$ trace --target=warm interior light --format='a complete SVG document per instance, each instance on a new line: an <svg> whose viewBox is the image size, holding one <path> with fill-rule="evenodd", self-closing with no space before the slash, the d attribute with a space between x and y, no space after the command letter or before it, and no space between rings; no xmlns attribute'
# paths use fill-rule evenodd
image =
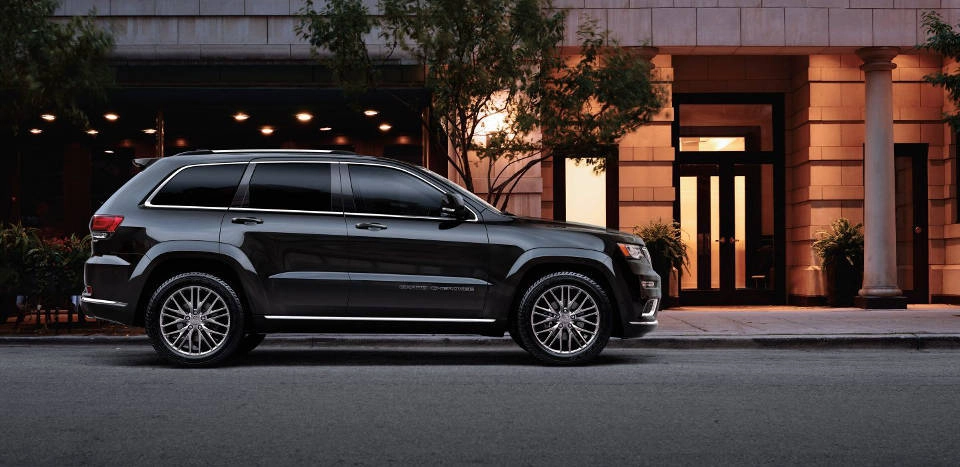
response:
<svg viewBox="0 0 960 467"><path fill-rule="evenodd" d="M232 116L237 122L242 122L247 120L248 118L249 120L249 115L242 112L238 112Z"/></svg>
<svg viewBox="0 0 960 467"><path fill-rule="evenodd" d="M378 115L380 113L376 110L372 109L366 109L368 110L364 110L363 114L366 116L371 117Z"/></svg>
<svg viewBox="0 0 960 467"><path fill-rule="evenodd" d="M99 134L99 131L95 129L87 129L85 133L92 136Z"/></svg>
<svg viewBox="0 0 960 467"><path fill-rule="evenodd" d="M38 128L32 128L28 131L32 134L41 134L43 130L42 130Z"/></svg>
<svg viewBox="0 0 960 467"><path fill-rule="evenodd" d="M177 138L174 143L176 147L186 147L188 144L186 139L184 138Z"/></svg>
<svg viewBox="0 0 960 467"><path fill-rule="evenodd" d="M381 123L378 127L380 131L386 132L389 131L392 127L392 125L388 123Z"/></svg>
<svg viewBox="0 0 960 467"><path fill-rule="evenodd" d="M301 112L296 114L296 118L301 122L308 122L313 119L313 115L309 113L305 112Z"/></svg>
<svg viewBox="0 0 960 467"><path fill-rule="evenodd" d="M319 131L323 131L324 132L333 130L332 129L332 127L323 127L319 128Z"/></svg>
<svg viewBox="0 0 960 467"><path fill-rule="evenodd" d="M264 126L260 128L260 131L263 135L268 136L273 134L275 130L274 127L270 126Z"/></svg>
<svg viewBox="0 0 960 467"><path fill-rule="evenodd" d="M154 134L158 131L156 129L150 128L146 128L148 129L143 129L142 132L146 134Z"/></svg>
<svg viewBox="0 0 960 467"><path fill-rule="evenodd" d="M104 118L109 121L114 121L118 120L119 116L117 114L113 113L106 113L105 115L104 113Z"/></svg>
<svg viewBox="0 0 960 467"><path fill-rule="evenodd" d="M347 137L340 135L342 136L338 136L334 139L334 143L340 145L344 145L348 144L349 140Z"/></svg>
<svg viewBox="0 0 960 467"><path fill-rule="evenodd" d="M48 114L42 114L41 117L44 120L48 122L51 122L55 120L56 118L56 116L52 114L46 113Z"/></svg>

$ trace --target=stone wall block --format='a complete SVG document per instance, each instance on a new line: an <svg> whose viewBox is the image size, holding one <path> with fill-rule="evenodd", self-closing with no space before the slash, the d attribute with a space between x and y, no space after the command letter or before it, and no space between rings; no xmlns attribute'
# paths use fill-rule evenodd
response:
<svg viewBox="0 0 960 467"><path fill-rule="evenodd" d="M152 45L177 43L178 25L176 19L170 18L143 17L110 18L108 28L113 34L117 45Z"/></svg>
<svg viewBox="0 0 960 467"><path fill-rule="evenodd" d="M54 12L55 16L66 16L85 15L95 9L98 15L108 15L110 12L110 0L63 0Z"/></svg>
<svg viewBox="0 0 960 467"><path fill-rule="evenodd" d="M696 12L697 20L696 36L698 46L741 46L740 29L741 25L739 8L698 8Z"/></svg>
<svg viewBox="0 0 960 467"><path fill-rule="evenodd" d="M199 15L200 8L200 4L199 0L162 0L157 2L156 14L159 15L182 16L195 16Z"/></svg>
<svg viewBox="0 0 960 467"><path fill-rule="evenodd" d="M831 8L829 11L829 45L834 46L860 46L873 43L872 24L872 10L866 9L853 9Z"/></svg>
<svg viewBox="0 0 960 467"><path fill-rule="evenodd" d="M911 47L916 45L917 27L917 11L912 9L875 9L873 13L873 46L900 46Z"/></svg>
<svg viewBox="0 0 960 467"><path fill-rule="evenodd" d="M652 36L651 13L651 9L607 9L608 26L613 38L618 40L621 45L628 46L637 46L652 43Z"/></svg>
<svg viewBox="0 0 960 467"><path fill-rule="evenodd" d="M242 18L223 18L223 43L228 44L267 44L267 19L264 17L244 17Z"/></svg>
<svg viewBox="0 0 960 467"><path fill-rule="evenodd" d="M289 0L244 0L244 14L249 15L289 15L290 4Z"/></svg>
<svg viewBox="0 0 960 467"><path fill-rule="evenodd" d="M785 18L785 45L790 46L825 46L830 44L829 39L830 26L829 21L829 10L825 8L785 8L784 12Z"/></svg>
<svg viewBox="0 0 960 467"><path fill-rule="evenodd" d="M744 46L756 45L761 46L776 46L785 44L784 19L784 8L742 8L741 13L741 41Z"/></svg>
<svg viewBox="0 0 960 467"><path fill-rule="evenodd" d="M231 15L235 15L239 16L244 14L244 0L200 0L199 9L199 15L215 15L220 16Z"/></svg>
<svg viewBox="0 0 960 467"><path fill-rule="evenodd" d="M116 16L142 16L155 15L157 8L157 0L111 0L109 14ZM107 11L103 11L99 14L107 14Z"/></svg>
<svg viewBox="0 0 960 467"><path fill-rule="evenodd" d="M652 12L652 26L653 44L660 46L695 46L697 42L697 8L654 8Z"/></svg>
<svg viewBox="0 0 960 467"><path fill-rule="evenodd" d="M306 41L298 37L294 29L298 21L297 17L291 17L271 17L267 18L267 42L271 44L306 44Z"/></svg>

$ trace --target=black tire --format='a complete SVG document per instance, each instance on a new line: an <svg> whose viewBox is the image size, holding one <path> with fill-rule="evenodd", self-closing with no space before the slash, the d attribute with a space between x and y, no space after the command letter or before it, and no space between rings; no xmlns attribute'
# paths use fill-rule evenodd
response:
<svg viewBox="0 0 960 467"><path fill-rule="evenodd" d="M198 272L189 272L176 275L161 284L154 292L148 304L145 319L147 333L154 348L161 357L177 365L191 367L210 367L219 364L236 352L244 336L244 310L238 295L228 283L214 275ZM191 353L195 342L197 346L196 354ZM204 342L208 348L203 352ZM167 333L161 332L161 325ZM184 350L183 345L189 346Z"/></svg>
<svg viewBox="0 0 960 467"><path fill-rule="evenodd" d="M512 326L508 333L514 342L522 349L526 350L526 345L520 337L520 333L516 326Z"/></svg>
<svg viewBox="0 0 960 467"><path fill-rule="evenodd" d="M264 340L266 336L265 334L251 333L243 336L236 351L236 355L245 355L257 348Z"/></svg>
<svg viewBox="0 0 960 467"><path fill-rule="evenodd" d="M526 289L517 311L516 326L523 348L540 361L555 365L571 365L587 363L597 357L608 343L612 328L612 308L608 295L598 283L589 277L578 273L566 271L548 274L533 283ZM552 295L559 291L561 296ZM565 290L567 299L562 298ZM594 306L595 310L591 310L591 301ZM564 351L564 341L568 343ZM544 309L545 303L550 309Z"/></svg>

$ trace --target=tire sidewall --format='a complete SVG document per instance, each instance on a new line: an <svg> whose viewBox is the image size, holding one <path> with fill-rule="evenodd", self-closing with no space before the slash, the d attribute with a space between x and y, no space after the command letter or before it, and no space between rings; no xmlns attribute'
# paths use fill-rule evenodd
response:
<svg viewBox="0 0 960 467"><path fill-rule="evenodd" d="M610 300L603 288L594 280L582 274L571 272L556 272L544 276L529 286L524 293L517 311L515 328L518 332L520 339L523 343L522 347L543 362L560 365L579 364L586 363L593 359L603 350L610 338L612 327L612 317ZM535 336L529 320L536 300L547 290L558 285L574 285L589 293L596 303L599 311L600 323L597 335L588 348L572 355L565 356L550 352L543 348Z"/></svg>
<svg viewBox="0 0 960 467"><path fill-rule="evenodd" d="M244 335L244 314L242 304L236 292L226 281L207 273L191 272L176 275L162 283L154 292L149 302L145 317L146 330L152 345L160 356L169 361L181 366L200 367L215 366L235 353ZM187 285L196 285L206 287L214 291L222 297L230 314L230 327L227 333L226 342L216 351L200 357L189 357L181 354L170 348L162 337L160 330L160 309L171 294L175 291Z"/></svg>

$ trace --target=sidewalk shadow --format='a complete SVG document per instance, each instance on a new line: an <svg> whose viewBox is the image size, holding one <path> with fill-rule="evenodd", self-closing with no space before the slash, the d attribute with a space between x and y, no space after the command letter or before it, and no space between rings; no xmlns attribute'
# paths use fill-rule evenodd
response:
<svg viewBox="0 0 960 467"><path fill-rule="evenodd" d="M309 366L324 367L363 366L519 366L544 367L541 363L520 349L497 348L493 349L459 348L413 349L382 347L376 348L336 347L288 348L267 346L256 350L247 355L233 358L220 365L220 368ZM115 355L113 363L119 366L177 368L154 355L147 354ZM647 355L602 355L586 366L631 365L649 363L654 357Z"/></svg>

